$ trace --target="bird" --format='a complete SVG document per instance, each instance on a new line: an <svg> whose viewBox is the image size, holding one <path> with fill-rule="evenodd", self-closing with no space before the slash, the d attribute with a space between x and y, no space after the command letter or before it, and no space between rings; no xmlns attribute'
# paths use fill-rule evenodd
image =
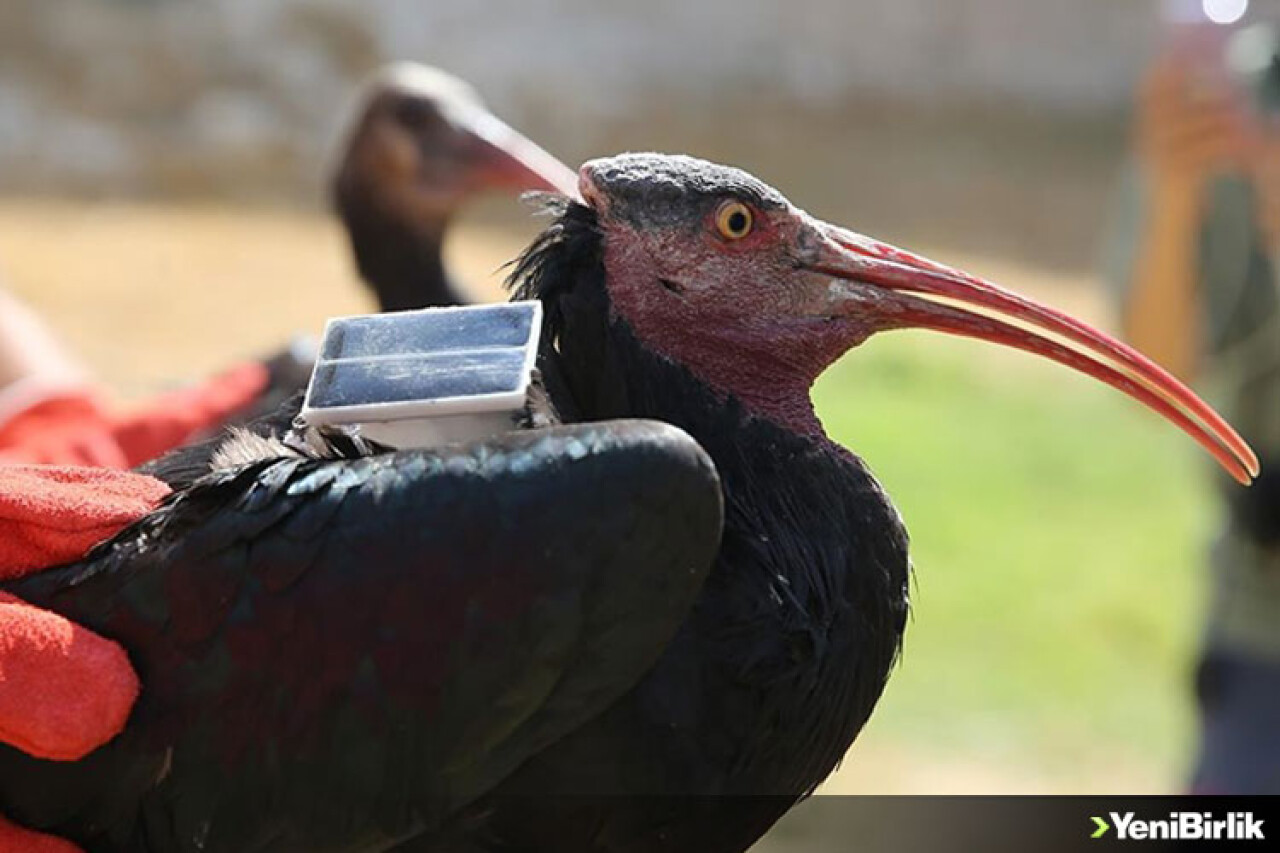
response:
<svg viewBox="0 0 1280 853"><path fill-rule="evenodd" d="M900 652L910 605L909 538L902 518L864 460L826 435L809 397L811 383L831 362L875 333L916 327L970 336L1045 356L1115 386L1186 430L1242 483L1258 474L1257 457L1223 420L1175 379L1131 349L1065 315L969 275L812 217L750 173L682 155L624 154L583 164L576 198L549 199L553 219L513 266L513 296L541 301L545 319L537 369L559 424L440 447L318 459L269 449L207 474L79 563L4 587L124 644L145 686L126 732L82 763L44 764L0 747L0 809L29 826L69 837L95 851L646 851L744 851L832 772L873 711Z"/></svg>
<svg viewBox="0 0 1280 853"><path fill-rule="evenodd" d="M487 108L471 84L438 68L402 61L378 70L363 88L328 186L332 204L343 224L357 271L375 296L382 312L461 304L473 301L446 271L441 251L450 222L465 204L486 189L516 193L537 190L572 194L577 184L574 172L539 146L503 122Z"/></svg>

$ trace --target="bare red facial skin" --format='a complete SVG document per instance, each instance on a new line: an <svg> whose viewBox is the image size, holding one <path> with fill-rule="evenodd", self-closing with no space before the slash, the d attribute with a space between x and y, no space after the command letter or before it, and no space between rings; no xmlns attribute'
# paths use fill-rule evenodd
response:
<svg viewBox="0 0 1280 853"><path fill-rule="evenodd" d="M604 260L613 308L650 348L684 365L717 392L738 397L750 411L804 435L823 434L809 395L813 382L834 361L869 334L847 321L832 321L821 316L825 299L798 277L794 261L776 248L801 239L797 219L788 215L772 215L757 211L753 234L731 244L717 234L709 218L697 232L628 229L620 223L616 238L606 238Z"/></svg>
<svg viewBox="0 0 1280 853"><path fill-rule="evenodd" d="M805 435L824 435L809 396L813 382L835 359L879 330L925 328L981 339L1044 356L1110 384L1172 421L1207 449L1235 479L1246 485L1259 470L1255 454L1221 417L1177 380L1127 346L1066 315L961 272L820 221L787 204L766 210L754 208L755 228L743 239L727 240L717 231L713 207L692 209L684 220L668 213L637 225L636 216L615 216L607 187L600 187L595 170L610 166L608 159L583 165L578 183L583 197L596 211L605 234L604 261L613 308L649 347L683 364L717 392L738 397L750 412Z"/></svg>

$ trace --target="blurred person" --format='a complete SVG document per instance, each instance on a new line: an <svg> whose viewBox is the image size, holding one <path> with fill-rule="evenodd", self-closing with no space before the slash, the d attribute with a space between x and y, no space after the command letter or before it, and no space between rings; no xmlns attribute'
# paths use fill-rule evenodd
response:
<svg viewBox="0 0 1280 853"><path fill-rule="evenodd" d="M1115 231L1110 279L1119 302L1125 332L1135 346L1184 379L1191 380L1242 433L1262 457L1262 477L1247 490L1220 477L1217 484L1224 520L1210 555L1213 590L1195 683L1200 717L1200 744L1191 786L1196 793L1280 794L1280 265L1280 73L1273 31L1258 29L1233 35L1201 29L1172 44L1150 69L1139 92L1134 133L1137 165L1127 177L1121 221ZM1269 37L1264 61L1245 76L1227 60L1244 49L1257 54Z"/></svg>

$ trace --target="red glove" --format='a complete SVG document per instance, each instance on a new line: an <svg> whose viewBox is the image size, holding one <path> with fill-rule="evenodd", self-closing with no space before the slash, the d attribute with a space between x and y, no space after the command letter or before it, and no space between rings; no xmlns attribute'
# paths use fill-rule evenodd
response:
<svg viewBox="0 0 1280 853"><path fill-rule="evenodd" d="M111 430L109 413L100 400L87 392L67 392L42 400L24 409L10 419L0 424L0 464L13 463L83 465L108 468L127 468L128 461Z"/></svg>
<svg viewBox="0 0 1280 853"><path fill-rule="evenodd" d="M24 465L0 465L0 580L8 580L78 559L93 545L110 537L151 510L170 491L165 484L152 478L132 473L101 469Z"/></svg>
<svg viewBox="0 0 1280 853"><path fill-rule="evenodd" d="M140 686L123 648L55 614L27 604L11 595L0 593L0 740L37 757L52 760L78 760L122 731ZM11 579L76 559L93 546L149 512L170 490L160 481L133 473L87 468L62 468L38 466L0 466L0 579ZM77 848L63 841L21 829L0 819L0 853L69 853Z"/></svg>
<svg viewBox="0 0 1280 853"><path fill-rule="evenodd" d="M248 408L268 387L271 378L266 366L257 362L250 362L229 369L198 385L166 394L154 399L143 409L127 417L117 419L112 426L112 431L127 460L127 467L139 465L189 441L199 433L218 428L234 415Z"/></svg>
<svg viewBox="0 0 1280 853"><path fill-rule="evenodd" d="M142 409L125 416L113 415L99 399L87 392L64 394L37 402L0 426L0 463L23 463L75 465L128 469L187 442L199 433L216 428L254 402L270 383L266 365L250 362L225 371L198 385L157 397Z"/></svg>

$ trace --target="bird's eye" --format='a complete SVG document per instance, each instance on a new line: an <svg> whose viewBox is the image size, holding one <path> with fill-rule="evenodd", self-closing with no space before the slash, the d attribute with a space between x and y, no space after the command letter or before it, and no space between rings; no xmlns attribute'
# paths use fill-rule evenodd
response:
<svg viewBox="0 0 1280 853"><path fill-rule="evenodd" d="M721 236L728 240L739 240L745 237L751 232L754 222L754 216L751 209L746 204L736 201L729 201L721 205L716 214L716 226Z"/></svg>

